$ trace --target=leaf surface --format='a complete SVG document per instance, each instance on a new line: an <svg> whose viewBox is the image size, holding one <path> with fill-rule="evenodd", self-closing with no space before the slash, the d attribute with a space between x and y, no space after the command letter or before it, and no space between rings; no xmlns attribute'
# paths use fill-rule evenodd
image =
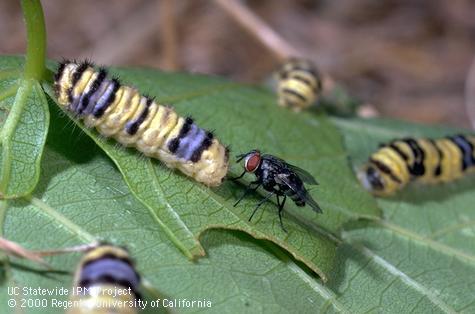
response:
<svg viewBox="0 0 475 314"><path fill-rule="evenodd" d="M255 239L241 232L218 230L206 231L200 240L207 252L207 256L192 262L184 256L156 222L152 214L132 194L114 165L87 136L78 130L65 129L66 117L57 117L53 109L52 121L58 125L49 135L42 166L42 175L36 191L31 198L8 201L8 208L0 206L0 214L5 217L3 235L33 250L45 250L69 247L100 239L127 246L136 261L137 267L142 276L153 287L151 296L168 299L209 300L212 305L211 312L219 313L232 311L285 313L295 308L295 301L300 302L299 309L304 312L311 312L315 306L333 309L334 305L328 302L333 296L314 273L292 259L290 255L269 241ZM80 257L80 253L70 253L45 258L54 271L50 271L28 261L2 257L2 269L7 273L2 282L0 297L0 312L9 314L7 287L54 289L58 287L72 287L72 272ZM50 295L42 297L22 294L16 299L48 299L48 308L26 308L27 313L63 313L65 309L51 305L67 299L67 295ZM203 310L195 307L175 309L180 312ZM155 313L154 308L148 308L148 313ZM149 302L155 299L149 296L145 299Z"/></svg>
<svg viewBox="0 0 475 314"><path fill-rule="evenodd" d="M325 211L325 215L317 215L307 208L299 208L288 202L285 224L289 232L285 233L280 227L276 213L277 208L275 203L268 202L250 223L248 218L260 196L256 194L245 200L237 207L232 206L252 177L247 176L242 185L227 181L220 188L211 189L161 165L159 161L142 157L136 150L119 147L114 141L106 140L93 130L83 129L117 165L132 193L147 207L156 222L184 254L190 257L203 256L205 252L199 241L200 234L210 228L221 228L245 231L256 238L270 240L285 249L326 280L326 274L331 269L336 246L331 239L346 221L363 217L376 217L379 213L372 198L365 193L351 175L339 133L325 116L297 115L276 106L273 96L263 89L235 84L221 79L181 74L167 74L146 70L123 70L112 72L125 82L137 87L146 94L156 97L157 102L166 104L171 101L179 114L193 116L200 126L213 130L224 144L232 143L234 153L246 151L257 147L266 152L273 153L309 171L319 179L321 184L311 192ZM232 163L231 175L235 176L242 171L242 166Z"/></svg>
<svg viewBox="0 0 475 314"><path fill-rule="evenodd" d="M31 79L21 79L22 70L18 60L14 58L0 59L0 146L0 196L5 199L21 197L32 192L38 182L40 174L39 168L43 149L47 134L49 122L48 104L44 93L38 81Z"/></svg>
<svg viewBox="0 0 475 314"><path fill-rule="evenodd" d="M49 249L85 243L100 238L129 247L143 276L161 295L169 298L210 299L213 306L206 312L281 313L291 312L314 313L414 312L455 313L473 313L475 303L473 292L475 277L473 237L473 176L451 184L427 187L413 185L392 199L376 199L384 214L381 220L372 197L361 189L346 158L349 151L355 166L361 165L376 148L379 142L405 135L441 136L456 130L427 127L385 120L331 119L310 114L297 115L275 107L273 97L263 89L240 85L216 78L161 73L149 70L119 70L121 78L166 102L173 102L181 115L191 114L201 126L211 129L237 153L256 147L279 156L311 172L321 184L310 192L324 209L324 215L316 215L307 208L287 207L283 222L293 235L280 234L275 204L267 204L250 224L247 219L261 195L253 195L236 208L231 206L253 176L247 176L239 185L228 182L218 189L208 189L175 172L165 168L157 161L149 160L100 137L92 130L86 130L98 146L52 104L52 125L42 163L40 181L32 197L0 202L0 217L4 217L3 235L31 249ZM71 287L71 274L46 271L26 261L2 257L4 261L0 311L8 312L6 286ZM66 254L47 258L54 269L70 272L78 262L79 254ZM316 275L314 267L329 280L325 285ZM194 261L184 258L182 251L189 256L207 255ZM239 174L243 166L232 165L232 175ZM197 308L179 308L178 312L203 311ZM62 313L63 308L48 309L47 313ZM344 146L334 123L345 137ZM42 309L30 309L29 313L43 313ZM342 230L342 243L337 247L338 237Z"/></svg>
<svg viewBox="0 0 475 314"><path fill-rule="evenodd" d="M352 277L343 276L340 284L333 287L344 296L340 301L345 304L352 303L357 299L361 311L380 311L388 306L400 312L429 312L454 313L458 312L471 313L475 311L475 247L475 191L474 175L468 175L462 179L448 184L428 185L413 183L392 198L378 198L378 204L383 210L383 218L367 225L348 229L344 234L344 240L353 244L349 249L342 249L342 255L352 254L361 265L353 265L356 274ZM379 144L396 138L422 136L436 138L458 133L470 133L470 131L443 127L431 127L389 120L333 119L345 135L345 142L356 168L366 161L369 155L376 150ZM365 298L360 292L363 286L371 290L379 290L378 297ZM401 291L408 289L412 292L409 299L403 299Z"/></svg>

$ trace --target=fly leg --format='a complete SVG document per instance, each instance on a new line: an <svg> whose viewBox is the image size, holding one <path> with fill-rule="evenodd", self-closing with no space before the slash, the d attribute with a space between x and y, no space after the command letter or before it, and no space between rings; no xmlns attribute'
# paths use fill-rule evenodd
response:
<svg viewBox="0 0 475 314"><path fill-rule="evenodd" d="M282 228L284 232L288 232L287 231L284 227L282 220L282 215L283 211L287 196L285 194L283 197L282 203L280 203L279 196L278 194L277 197L277 203L279 207L278 208L278 212L281 228Z"/></svg>
<svg viewBox="0 0 475 314"><path fill-rule="evenodd" d="M246 172L245 170L242 174L237 177L229 178L229 180L234 181L239 180L237 179L241 179L245 174Z"/></svg>
<svg viewBox="0 0 475 314"><path fill-rule="evenodd" d="M269 192L267 196L258 203L253 212L249 218L248 222L249 220L250 222L252 218L257 211L260 206L270 199L271 196L275 194L275 192L271 191L273 192Z"/></svg>
<svg viewBox="0 0 475 314"><path fill-rule="evenodd" d="M250 183L246 190L242 195L236 202L233 206L234 207L236 207L240 202L243 198L251 192L255 191L260 187L261 183L258 181L254 181ZM250 187L255 184L258 184L254 187Z"/></svg>

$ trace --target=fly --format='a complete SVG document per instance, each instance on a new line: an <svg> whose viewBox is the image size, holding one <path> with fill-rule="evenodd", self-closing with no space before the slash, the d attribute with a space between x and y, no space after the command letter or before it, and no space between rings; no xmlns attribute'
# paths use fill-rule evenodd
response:
<svg viewBox="0 0 475 314"><path fill-rule="evenodd" d="M276 195L278 208L278 213L281 227L286 232L282 222L282 212L288 196L298 207L304 207L307 203L316 213L322 213L322 210L306 189L304 183L314 185L318 184L312 175L306 171L296 166L289 164L283 160L272 155L266 154L261 155L260 150L251 150L250 152L243 154L237 156L239 162L244 159L244 172L239 176L232 179L233 181L242 178L247 172L252 173L256 176L256 180L251 182L243 194L233 206L237 206L242 199L251 192L255 191L262 186L265 190L269 192L256 206L249 219L250 221L260 206L270 199L274 195Z"/></svg>

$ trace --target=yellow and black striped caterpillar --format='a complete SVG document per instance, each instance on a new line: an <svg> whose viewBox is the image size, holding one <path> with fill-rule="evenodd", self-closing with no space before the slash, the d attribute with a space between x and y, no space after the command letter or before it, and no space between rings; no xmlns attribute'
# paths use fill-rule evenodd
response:
<svg viewBox="0 0 475 314"><path fill-rule="evenodd" d="M322 89L321 79L316 68L312 62L308 60L299 58L291 58L284 63L276 73L277 86L278 104L284 107L290 107L295 111L299 111L307 108L314 104Z"/></svg>
<svg viewBox="0 0 475 314"><path fill-rule="evenodd" d="M134 88L122 85L116 78L108 79L106 69L100 69L96 71L90 63L86 62L79 63L66 61L61 63L55 76L55 89L59 104L83 120L88 127L95 127L99 133L106 137L112 137L125 146L133 146L147 156L159 159L167 166L171 168L177 168L187 175L209 186L216 186L220 185L228 171L228 150L211 133L198 127L191 118L179 117L172 108L156 103L153 99L143 96Z"/></svg>
<svg viewBox="0 0 475 314"><path fill-rule="evenodd" d="M388 144L382 145L379 150L372 154L367 163L358 171L358 176L364 187L372 193L381 196L389 196L405 186L411 181L415 180L426 183L450 182L475 169L475 135L455 135L435 140L424 138L407 138L394 140Z"/></svg>
<svg viewBox="0 0 475 314"><path fill-rule="evenodd" d="M70 294L71 306L68 311L69 314L99 314L103 313L132 314L138 313L140 295L138 291L140 286L140 277L134 267L128 252L122 248L106 244L102 244L89 250L82 258L75 273L73 288Z"/></svg>

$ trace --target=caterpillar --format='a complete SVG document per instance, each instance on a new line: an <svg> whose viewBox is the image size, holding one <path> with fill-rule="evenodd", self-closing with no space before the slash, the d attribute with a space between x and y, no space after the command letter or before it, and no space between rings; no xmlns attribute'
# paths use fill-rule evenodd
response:
<svg viewBox="0 0 475 314"><path fill-rule="evenodd" d="M311 106L317 99L322 89L321 79L315 66L311 61L300 58L290 58L284 63L276 73L278 104L284 107L289 107L298 112Z"/></svg>
<svg viewBox="0 0 475 314"><path fill-rule="evenodd" d="M418 138L409 138L397 139L383 145L374 153L370 156L368 162L358 171L358 176L363 186L372 193L379 196L390 196L407 185L410 181L417 181L425 183L431 183L448 182L459 178L466 173L471 172L475 169L475 136L459 134L438 139Z"/></svg>
<svg viewBox="0 0 475 314"><path fill-rule="evenodd" d="M133 314L138 313L137 304L140 304L140 295L138 291L140 284L140 277L134 267L128 252L123 248L106 244L102 244L87 251L80 261L74 277L73 290L70 292L72 305L69 309L68 314L116 313L119 314Z"/></svg>
<svg viewBox="0 0 475 314"><path fill-rule="evenodd" d="M87 127L94 127L103 136L113 138L126 147L130 146L134 147L148 157L157 158L170 168L176 168L188 176L209 186L217 186L221 184L228 170L229 162L229 151L214 136L212 132L206 131L196 125L193 119L180 117L172 108L159 104L149 97L140 95L137 89L121 84L117 78L107 79L107 71L103 68L96 71L91 63L86 61L81 63L65 61L60 64L54 79L54 86L58 102L61 106L83 120Z"/></svg>

